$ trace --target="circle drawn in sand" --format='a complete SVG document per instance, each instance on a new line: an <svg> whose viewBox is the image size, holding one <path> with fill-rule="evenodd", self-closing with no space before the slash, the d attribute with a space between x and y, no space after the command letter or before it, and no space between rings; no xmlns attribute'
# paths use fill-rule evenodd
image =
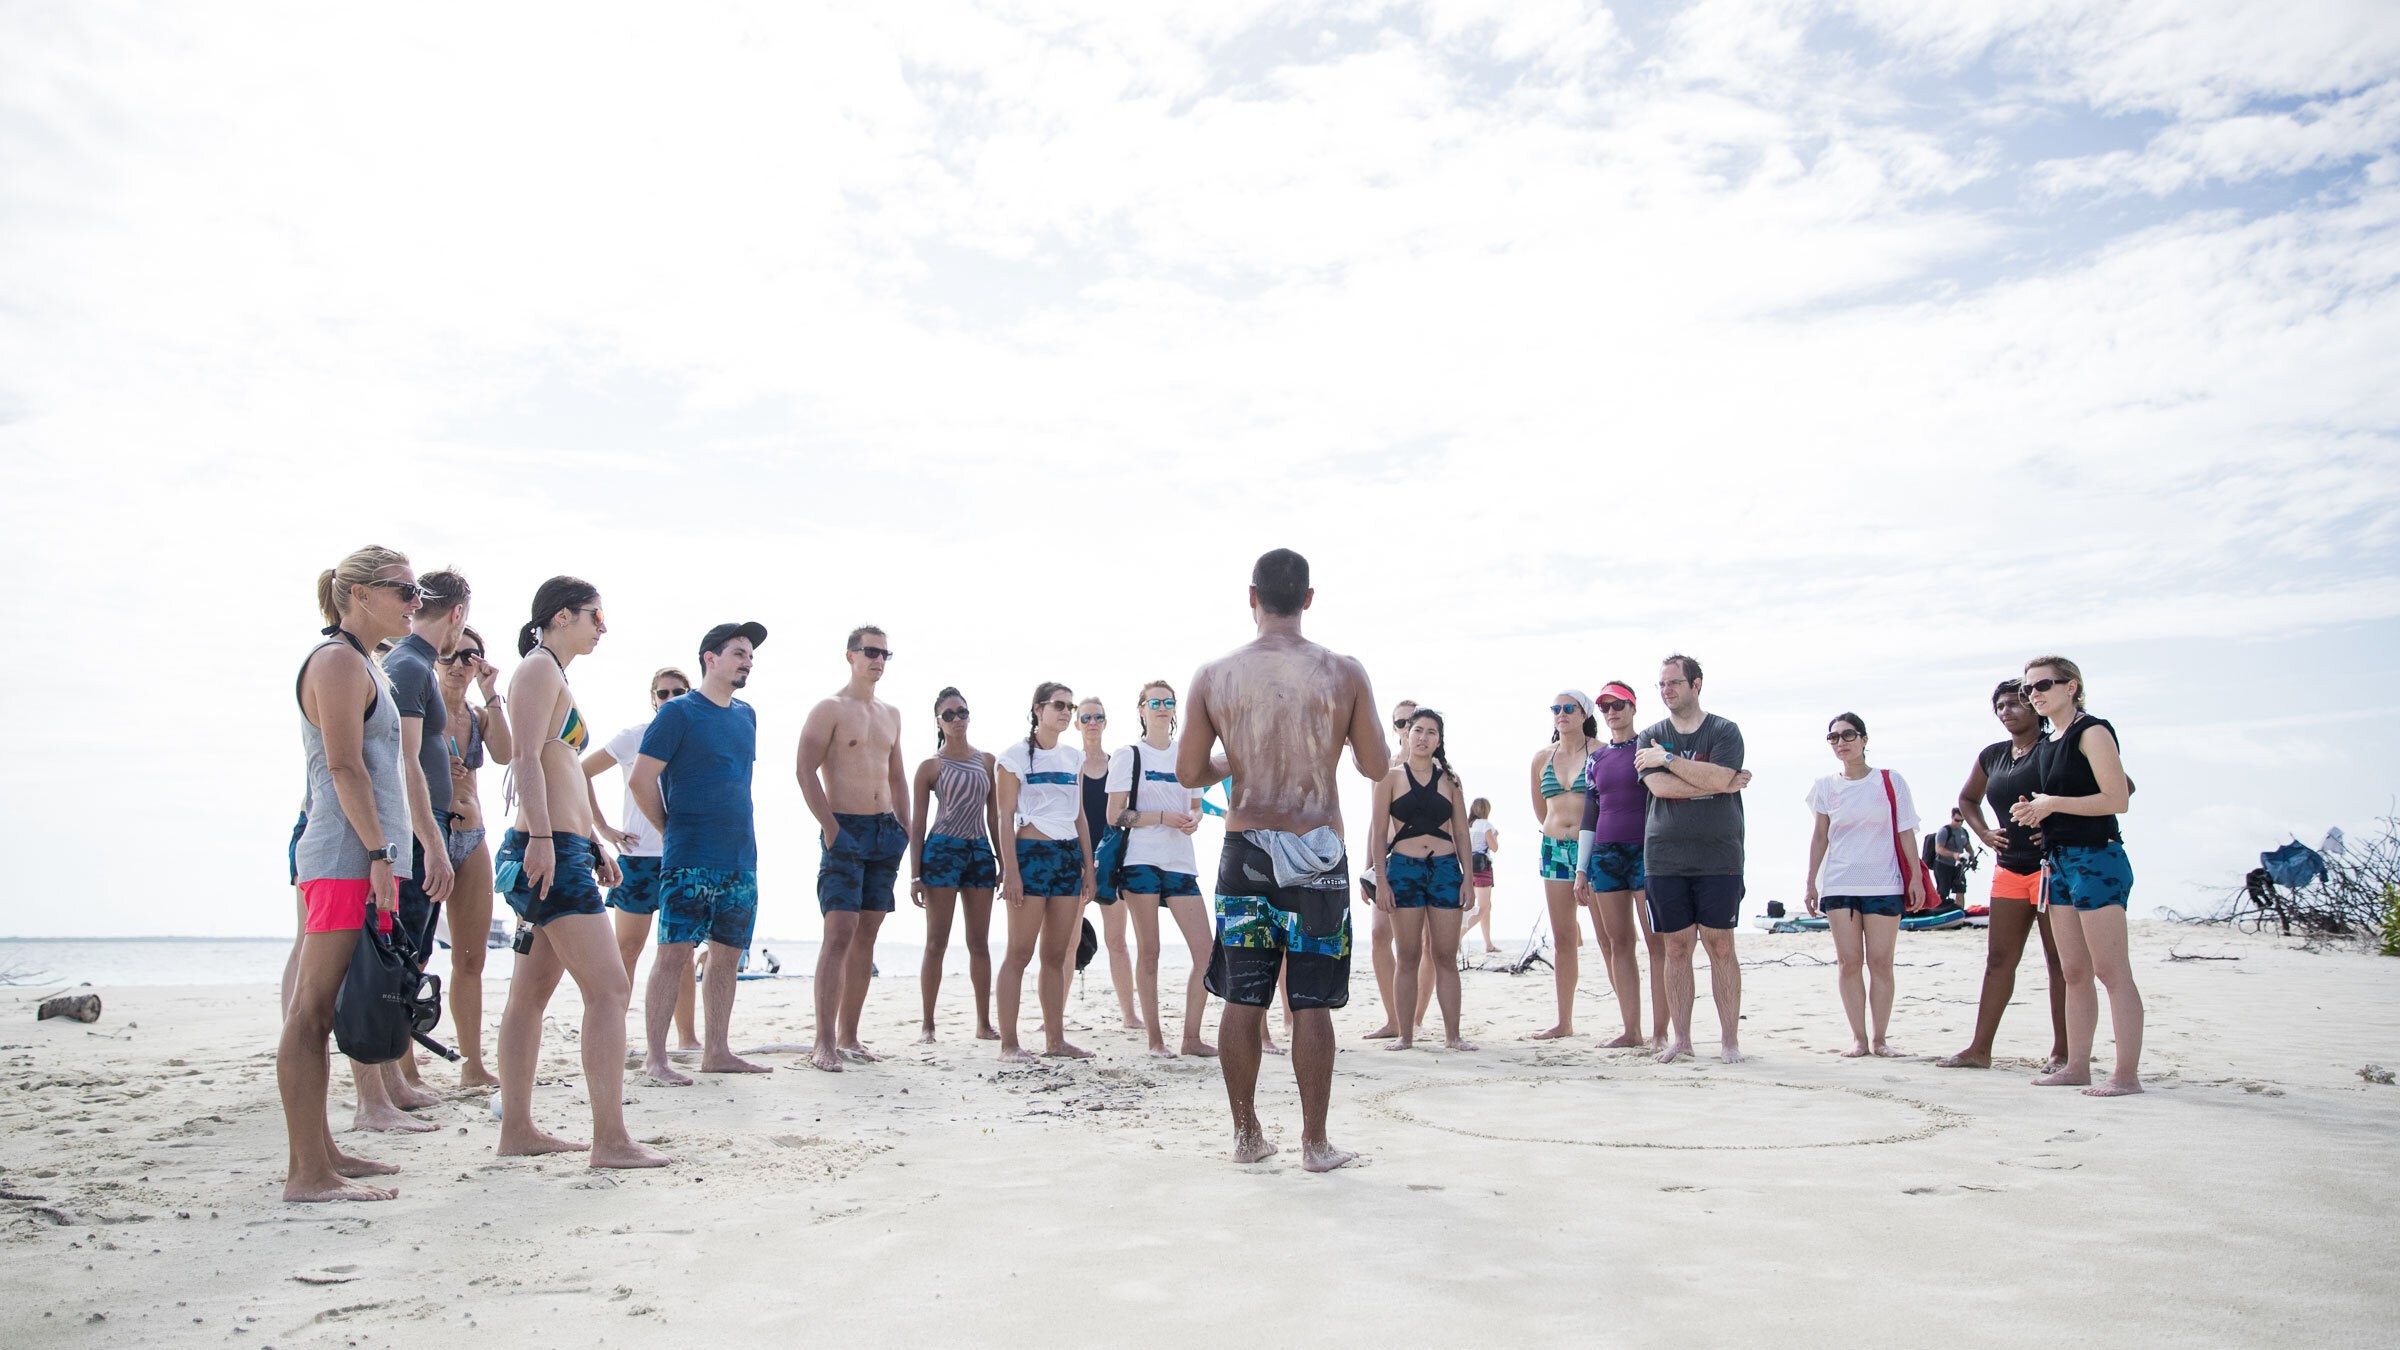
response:
<svg viewBox="0 0 2400 1350"><path fill-rule="evenodd" d="M1686 1151L1764 1151L1884 1145L1919 1140L1966 1123L1967 1117L1946 1107L1875 1090L1734 1079L1682 1082L1620 1081L1597 1075L1592 1079L1538 1080L1492 1077L1401 1086L1369 1097L1367 1106L1393 1119L1470 1137L1513 1142Z"/></svg>

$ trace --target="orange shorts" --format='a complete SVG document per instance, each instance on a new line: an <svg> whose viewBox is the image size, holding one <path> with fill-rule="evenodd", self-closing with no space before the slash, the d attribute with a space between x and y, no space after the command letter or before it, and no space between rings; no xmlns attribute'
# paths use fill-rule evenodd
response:
<svg viewBox="0 0 2400 1350"><path fill-rule="evenodd" d="M356 932L362 928L370 896L370 881L365 878L324 878L299 883L306 907L305 933Z"/></svg>
<svg viewBox="0 0 2400 1350"><path fill-rule="evenodd" d="M2039 869L2029 873L2020 873L1995 864L1991 893L1992 900L2016 900L2040 907L2043 887L2043 877Z"/></svg>

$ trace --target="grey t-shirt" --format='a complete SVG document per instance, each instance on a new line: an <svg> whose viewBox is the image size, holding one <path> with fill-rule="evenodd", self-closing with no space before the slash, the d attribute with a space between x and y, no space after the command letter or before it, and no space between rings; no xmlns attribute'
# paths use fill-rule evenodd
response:
<svg viewBox="0 0 2400 1350"><path fill-rule="evenodd" d="M1745 822L1740 793L1734 791L1687 799L1650 798L1645 812L1644 869L1651 875L1680 876L1741 875L1744 869ZM1744 742L1735 723L1713 714L1706 714L1698 728L1689 734L1677 730L1670 718L1643 730L1637 737L1640 746L1662 745L1676 756L1740 770L1744 762ZM1670 772L1662 768L1645 772L1645 778Z"/></svg>
<svg viewBox="0 0 2400 1350"><path fill-rule="evenodd" d="M401 718L420 718L423 722L419 759L427 784L429 800L437 823L446 827L453 796L447 740L447 712L434 665L437 654L428 642L412 633L395 644L382 663L393 689L395 703Z"/></svg>

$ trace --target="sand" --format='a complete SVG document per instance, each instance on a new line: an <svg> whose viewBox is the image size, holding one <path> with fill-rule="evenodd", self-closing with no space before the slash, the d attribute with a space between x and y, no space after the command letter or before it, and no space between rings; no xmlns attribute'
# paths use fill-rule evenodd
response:
<svg viewBox="0 0 2400 1350"><path fill-rule="evenodd" d="M2400 960L2296 951L2269 939L2139 924L2136 968L2150 1005L2149 1095L2106 1102L2026 1083L2049 1034L2031 961L1992 1072L1937 1070L1930 1060L1963 1044L1981 971L1981 932L1907 935L1900 952L1897 1060L1849 1060L1824 936L1743 934L1749 1062L1661 1065L1593 1044L1614 1018L1601 980L1585 979L1579 1040L1536 1045L1551 994L1548 973L1465 975L1470 1053L1390 1052L1358 1038L1378 1017L1363 962L1340 1028L1333 1138L1367 1154L1364 1165L1317 1177L1297 1166L1298 1105L1285 1060L1267 1061L1261 1107L1285 1154L1253 1169L1229 1164L1221 1084L1211 1062L1150 1060L1116 1021L1104 974L1088 979L1072 1006L1096 1061L1008 1070L966 1032L964 979L947 986L943 1044L914 1047L914 982L887 978L868 1003L869 1040L889 1061L831 1076L778 1053L778 1073L669 1089L631 1080L633 1130L679 1159L663 1172L594 1174L572 1157L501 1161L483 1094L431 1108L438 1135L340 1137L347 1147L404 1165L400 1199L381 1205L283 1205L272 988L110 988L97 1025L34 1021L27 990L0 1045L1 1345L757 1344L1094 1345L2389 1344L2400 1334L2400 1088L2364 1082L2362 1064L2400 1067ZM585 1131L570 984L553 1008L537 1108L552 1129ZM804 1040L810 982L745 983L737 1043ZM1716 1037L1703 975L1697 1037Z"/></svg>

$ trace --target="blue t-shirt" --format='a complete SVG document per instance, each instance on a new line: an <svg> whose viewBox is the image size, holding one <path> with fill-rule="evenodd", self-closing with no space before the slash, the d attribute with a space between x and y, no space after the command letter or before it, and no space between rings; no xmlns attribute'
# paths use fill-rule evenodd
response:
<svg viewBox="0 0 2400 1350"><path fill-rule="evenodd" d="M669 870L686 867L755 872L757 859L751 787L756 750L756 718L752 707L738 698L722 709L698 691L662 704L642 738L639 754L663 761L660 786L667 813L661 867Z"/></svg>

